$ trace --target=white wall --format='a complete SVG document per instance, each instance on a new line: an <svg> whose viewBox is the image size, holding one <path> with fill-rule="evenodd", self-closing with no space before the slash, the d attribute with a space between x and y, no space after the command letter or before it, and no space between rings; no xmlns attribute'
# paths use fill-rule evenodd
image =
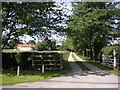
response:
<svg viewBox="0 0 120 90"><path fill-rule="evenodd" d="M33 48L29 47L17 47L18 50L29 51L33 50Z"/></svg>

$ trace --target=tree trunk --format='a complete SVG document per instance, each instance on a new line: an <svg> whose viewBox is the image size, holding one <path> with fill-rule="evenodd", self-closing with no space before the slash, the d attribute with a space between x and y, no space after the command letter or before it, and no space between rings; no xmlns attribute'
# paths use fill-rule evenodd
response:
<svg viewBox="0 0 120 90"><path fill-rule="evenodd" d="M92 47L93 57L94 62L96 60L95 55L96 57L95 48L94 46Z"/></svg>
<svg viewBox="0 0 120 90"><path fill-rule="evenodd" d="M90 45L90 59L93 60L93 52L92 45Z"/></svg>
<svg viewBox="0 0 120 90"><path fill-rule="evenodd" d="M84 51L84 56L86 57L87 56L86 49Z"/></svg>

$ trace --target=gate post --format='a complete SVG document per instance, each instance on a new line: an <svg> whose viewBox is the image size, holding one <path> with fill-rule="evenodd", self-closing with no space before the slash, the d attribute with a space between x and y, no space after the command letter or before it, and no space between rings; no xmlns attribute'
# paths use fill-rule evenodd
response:
<svg viewBox="0 0 120 90"><path fill-rule="evenodd" d="M114 71L116 68L116 52L117 51L113 50L114 62Z"/></svg>
<svg viewBox="0 0 120 90"><path fill-rule="evenodd" d="M105 56L106 55L102 54L102 64L105 65Z"/></svg>
<svg viewBox="0 0 120 90"><path fill-rule="evenodd" d="M42 65L42 73L44 73L44 65Z"/></svg>

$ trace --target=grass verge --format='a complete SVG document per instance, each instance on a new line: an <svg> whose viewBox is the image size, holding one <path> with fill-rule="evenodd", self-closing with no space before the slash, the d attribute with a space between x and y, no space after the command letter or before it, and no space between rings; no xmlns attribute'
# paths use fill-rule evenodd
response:
<svg viewBox="0 0 120 90"><path fill-rule="evenodd" d="M87 57L81 56L77 54L78 56L87 62L101 69L102 70L115 74L120 75L120 71L118 70L113 70L113 69L106 66L102 64L98 61L96 62L92 60Z"/></svg>
<svg viewBox="0 0 120 90"><path fill-rule="evenodd" d="M72 54L72 56L76 64L79 65L82 70L90 71L91 70L87 67L81 62Z"/></svg>
<svg viewBox="0 0 120 90"><path fill-rule="evenodd" d="M63 60L64 58L63 63L63 69L58 71L45 71L45 73L43 74L39 71L34 71L30 70L26 71L20 71L21 75L19 76L16 75L16 71L10 70L4 70L3 69L2 74L0 74L0 80L2 80L2 84L1 82L0 85L9 85L19 83L30 82L38 80L47 79L54 77L59 76L71 70L71 68L68 62L68 59L69 53L64 53L63 56Z"/></svg>

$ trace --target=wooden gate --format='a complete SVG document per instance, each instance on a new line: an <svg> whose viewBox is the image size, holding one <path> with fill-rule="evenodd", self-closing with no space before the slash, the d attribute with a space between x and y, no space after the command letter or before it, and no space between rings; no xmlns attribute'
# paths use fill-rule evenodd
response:
<svg viewBox="0 0 120 90"><path fill-rule="evenodd" d="M58 70L62 69L62 54L54 53L41 53L37 55L36 56L36 60L33 62L34 66L37 70L41 70L41 72L43 67L44 69L45 70Z"/></svg>
<svg viewBox="0 0 120 90"><path fill-rule="evenodd" d="M102 64L114 69L119 69L120 65L120 58L119 60L120 56L119 58L120 54L120 51L119 53L120 49L116 50L113 50L112 54L110 55L104 55L103 53L102 58Z"/></svg>

